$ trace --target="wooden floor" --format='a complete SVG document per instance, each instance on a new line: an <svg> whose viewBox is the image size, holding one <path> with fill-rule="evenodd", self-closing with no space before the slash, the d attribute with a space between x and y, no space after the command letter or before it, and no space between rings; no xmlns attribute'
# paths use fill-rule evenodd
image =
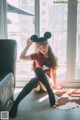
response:
<svg viewBox="0 0 80 120"><path fill-rule="evenodd" d="M54 108L49 106L49 102L48 97L46 93L36 93L32 91L32 92L21 101L18 108L18 112L17 117L13 120L80 120L80 108L77 108L69 110L62 110L54 109ZM16 89L15 94L15 100L17 96L21 90L22 89ZM57 95L56 97L55 95L57 101L58 98ZM10 120L12 120L11 118Z"/></svg>

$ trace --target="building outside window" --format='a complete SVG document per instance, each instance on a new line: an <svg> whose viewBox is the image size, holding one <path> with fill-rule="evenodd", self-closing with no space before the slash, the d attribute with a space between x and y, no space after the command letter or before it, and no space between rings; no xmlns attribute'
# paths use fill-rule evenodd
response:
<svg viewBox="0 0 80 120"><path fill-rule="evenodd" d="M40 1L40 22L41 20L40 25L40 34L42 34L46 31L50 31L52 33L52 37L49 41L49 45L50 44L52 48L54 53L58 56L59 63L58 76L59 79L64 79L62 80L66 79L66 57L67 41L67 18L68 6L67 4L63 5L65 4L54 4L53 1L54 0L52 0L48 2L48 0L47 1L45 0L44 1ZM44 12L46 14L43 14L43 10ZM45 5L44 3L45 1Z"/></svg>
<svg viewBox="0 0 80 120"><path fill-rule="evenodd" d="M34 34L34 16L25 15L21 14L11 13L7 12L7 17L11 22L12 23L8 24L8 38L15 39L17 42L18 47L17 51L17 55L16 70L16 87L22 87L30 80L31 76L33 76L34 75L32 71L31 72L31 68L32 62L28 61L20 60L20 58L19 57L26 44L26 41L30 35ZM8 3L16 7L18 7L24 10L34 14L34 0L32 1L33 0L26 1L28 0L17 0L11 1L13 0L7 0ZM34 53L34 43L30 48L28 52L29 55L33 50Z"/></svg>

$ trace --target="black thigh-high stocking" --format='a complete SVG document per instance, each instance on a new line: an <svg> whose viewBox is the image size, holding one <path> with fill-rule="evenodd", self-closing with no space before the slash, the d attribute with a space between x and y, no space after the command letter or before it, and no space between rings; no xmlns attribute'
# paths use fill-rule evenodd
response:
<svg viewBox="0 0 80 120"><path fill-rule="evenodd" d="M33 88L37 87L38 83L38 82L37 78L32 78L27 84L26 86L25 84L25 86L16 99L13 104L9 113L10 118L15 118L17 114L18 105L21 100L32 91Z"/></svg>
<svg viewBox="0 0 80 120"><path fill-rule="evenodd" d="M49 96L50 106L53 106L55 103L55 97L53 92L48 81L46 76L44 72L41 68L35 68L35 70L34 71L39 81L41 81L46 88Z"/></svg>

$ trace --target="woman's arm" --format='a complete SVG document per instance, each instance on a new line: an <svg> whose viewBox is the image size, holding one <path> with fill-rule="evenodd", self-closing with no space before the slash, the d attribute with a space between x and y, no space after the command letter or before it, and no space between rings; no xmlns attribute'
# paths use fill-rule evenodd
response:
<svg viewBox="0 0 80 120"><path fill-rule="evenodd" d="M31 60L31 57L28 55L26 55L27 52L32 43L32 42L29 38L27 41L27 45L26 46L22 52L20 56L20 59L27 60Z"/></svg>
<svg viewBox="0 0 80 120"><path fill-rule="evenodd" d="M57 85L56 80L56 69L52 69L51 72L51 77L53 81L53 87L56 87L56 83Z"/></svg>
<svg viewBox="0 0 80 120"><path fill-rule="evenodd" d="M52 69L52 76L51 76L54 84L53 87L54 88L59 89L57 90L62 89L62 86L57 84L56 77L56 73L57 69Z"/></svg>

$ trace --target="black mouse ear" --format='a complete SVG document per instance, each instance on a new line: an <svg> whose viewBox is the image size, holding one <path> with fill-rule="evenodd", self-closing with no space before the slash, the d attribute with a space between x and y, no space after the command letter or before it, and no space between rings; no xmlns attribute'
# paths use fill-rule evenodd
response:
<svg viewBox="0 0 80 120"><path fill-rule="evenodd" d="M52 35L51 32L45 32L44 34L44 38L47 39L51 38Z"/></svg>
<svg viewBox="0 0 80 120"><path fill-rule="evenodd" d="M38 40L38 36L36 35L32 35L30 38L33 42L37 42Z"/></svg>

